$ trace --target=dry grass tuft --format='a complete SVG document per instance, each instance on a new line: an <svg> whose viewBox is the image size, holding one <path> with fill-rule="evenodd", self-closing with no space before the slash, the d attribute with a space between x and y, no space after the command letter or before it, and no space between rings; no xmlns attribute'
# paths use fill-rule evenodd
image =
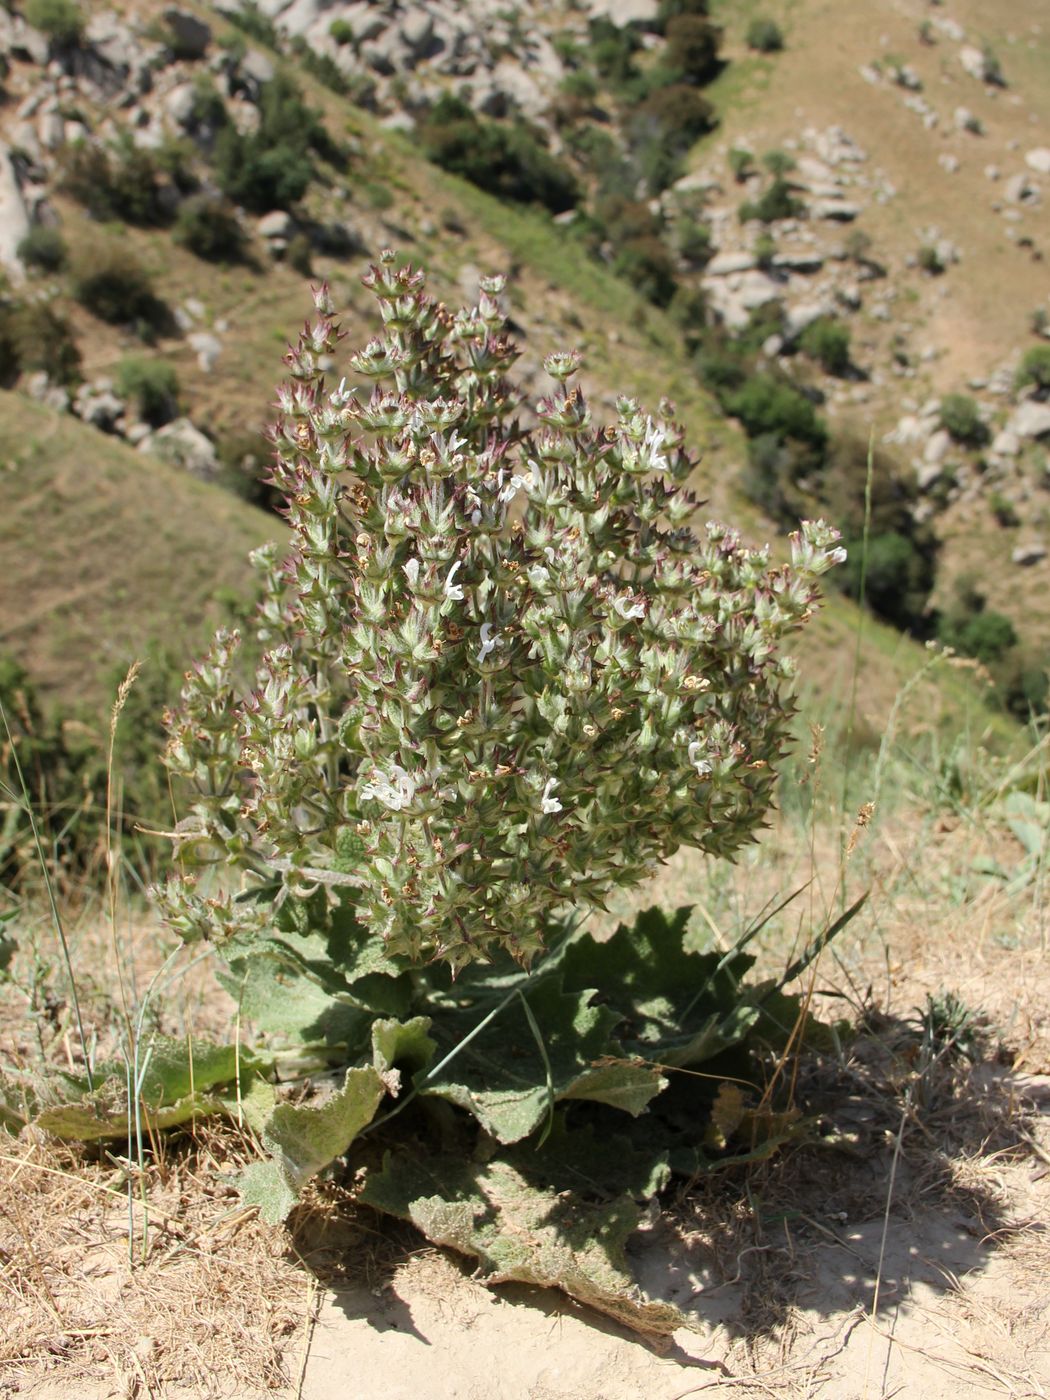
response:
<svg viewBox="0 0 1050 1400"><path fill-rule="evenodd" d="M127 1201L123 1168L53 1144L0 1136L0 1253L5 1303L0 1310L0 1388L17 1389L59 1377L64 1395L80 1394L91 1383L109 1383L117 1395L167 1395L184 1391L199 1397L255 1397L285 1390L304 1340L312 1302L312 1281L289 1254L285 1232L260 1223L254 1210L242 1207L229 1177L256 1153L233 1127L212 1125L147 1167L145 1211L137 1194L132 1205L137 1237L147 1239L145 1261L129 1261Z"/></svg>

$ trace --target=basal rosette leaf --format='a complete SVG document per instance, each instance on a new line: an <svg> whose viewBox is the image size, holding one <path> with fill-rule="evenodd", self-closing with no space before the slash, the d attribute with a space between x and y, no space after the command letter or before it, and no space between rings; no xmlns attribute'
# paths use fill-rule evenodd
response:
<svg viewBox="0 0 1050 1400"><path fill-rule="evenodd" d="M420 1092L446 1099L471 1112L491 1135L502 1143L514 1143L534 1132L549 1115L553 1103L570 1098L595 1100L637 1116L666 1084L657 1068L623 1055L612 1034L620 1018L616 1012L593 1004L593 991L565 993L557 976L522 985L532 1019L521 1002L512 1000L488 1028L470 1042L437 1077L428 1080ZM434 1021L434 1032L443 1051L453 1049L479 1022L474 1007L467 1014L446 1013Z"/></svg>
<svg viewBox="0 0 1050 1400"><path fill-rule="evenodd" d="M404 1152L388 1157L381 1171L369 1173L360 1199L374 1208L412 1222L433 1242L475 1258L488 1283L517 1282L556 1288L638 1332L666 1336L688 1321L672 1304L644 1299L630 1273L624 1246L641 1220L641 1211L629 1194L588 1200L580 1190L581 1179L563 1162L556 1162L554 1174L535 1170L536 1154L525 1151L482 1164L442 1155L425 1159Z"/></svg>

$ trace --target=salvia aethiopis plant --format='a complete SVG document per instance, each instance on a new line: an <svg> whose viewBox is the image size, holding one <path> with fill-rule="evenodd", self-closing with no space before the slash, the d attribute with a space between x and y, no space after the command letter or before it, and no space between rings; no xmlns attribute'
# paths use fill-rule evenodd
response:
<svg viewBox="0 0 1050 1400"><path fill-rule="evenodd" d="M552 386L521 426L523 398L509 377L516 355L500 304L502 278L483 280L478 306L453 314L424 292L424 276L385 252L364 280L378 301L384 330L328 378L341 338L327 288L315 293L317 314L287 358L291 380L280 392L274 469L295 541L287 559L259 550L266 585L257 628L265 652L253 687L240 694L234 679L239 633L223 631L190 676L170 728L169 768L193 787L193 809L178 831L184 855L233 867L272 900L204 894L180 877L163 896L170 919L185 936L222 939L265 921L283 900L319 890L355 908L357 920L399 960L448 962L454 970L504 950L526 967L565 912L601 906L611 888L638 884L682 845L728 857L753 838L768 809L790 717L792 664L779 645L812 614L819 576L843 556L834 529L807 521L791 540L792 563L774 564L720 523L693 530L697 502L684 486L694 466L678 425L620 398L615 422L596 425L577 379L578 356L555 352L544 361Z"/></svg>

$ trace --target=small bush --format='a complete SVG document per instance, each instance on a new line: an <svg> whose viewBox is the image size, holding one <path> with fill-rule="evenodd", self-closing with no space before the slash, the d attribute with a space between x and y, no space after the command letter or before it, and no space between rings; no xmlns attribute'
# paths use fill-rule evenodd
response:
<svg viewBox="0 0 1050 1400"><path fill-rule="evenodd" d="M1003 528L1016 528L1020 523L1020 517L1014 503L999 491L993 491L989 497L989 506L998 525Z"/></svg>
<svg viewBox="0 0 1050 1400"><path fill-rule="evenodd" d="M155 428L172 420L178 414L179 388L177 373L171 364L163 360L129 357L119 361L116 374L117 391L123 397L132 401L141 419Z"/></svg>
<svg viewBox="0 0 1050 1400"><path fill-rule="evenodd" d="M946 270L946 264L937 248L932 245L922 245L918 251L917 260L920 270L932 276L942 275Z"/></svg>
<svg viewBox="0 0 1050 1400"><path fill-rule="evenodd" d="M355 36L352 25L343 18L337 18L331 22L328 33L332 40L341 47L353 44Z"/></svg>
<svg viewBox="0 0 1050 1400"><path fill-rule="evenodd" d="M739 215L742 222L757 220L766 224L801 216L804 212L804 206L796 197L787 181L779 177L774 179L757 201L746 201L740 206Z"/></svg>
<svg viewBox="0 0 1050 1400"><path fill-rule="evenodd" d="M824 447L828 431L811 401L788 382L771 374L760 373L752 376L726 400L727 410L742 423L749 436L755 437L770 433L816 447Z"/></svg>
<svg viewBox="0 0 1050 1400"><path fill-rule="evenodd" d="M785 45L782 31L776 22L768 18L757 18L749 24L746 36L746 42L749 48L757 52L768 53L781 51Z"/></svg>
<svg viewBox="0 0 1050 1400"><path fill-rule="evenodd" d="M818 363L828 374L842 376L850 367L850 330L842 322L831 317L820 317L805 328L801 335L799 343L803 353Z"/></svg>
<svg viewBox="0 0 1050 1400"><path fill-rule="evenodd" d="M215 145L214 166L218 185L228 197L256 214L294 207L303 197L315 175L314 152L324 158L338 159L338 154L317 113L304 102L299 88L290 77L281 73L262 87L259 102L260 122L257 131L244 135L231 124L219 132Z"/></svg>
<svg viewBox="0 0 1050 1400"><path fill-rule="evenodd" d="M166 317L166 310L156 296L149 273L124 246L115 242L95 244L82 250L74 263L72 275L73 294L84 308L100 319L112 324L132 324L145 334L162 325Z"/></svg>
<svg viewBox="0 0 1050 1400"><path fill-rule="evenodd" d="M44 302L29 303L13 301L0 304L0 381L9 388L21 372L43 371L54 384L72 384L79 378L81 358L70 324L51 304Z"/></svg>
<svg viewBox="0 0 1050 1400"><path fill-rule="evenodd" d="M981 609L969 617L950 615L942 618L938 626L938 639L961 654L972 657L987 665L1000 661L1019 640L1011 621L999 612L984 609L982 601Z"/></svg>
<svg viewBox="0 0 1050 1400"><path fill-rule="evenodd" d="M699 138L713 129L718 120L714 108L694 87L678 83L653 90L637 108L629 121L628 135L640 169L652 193L658 193L673 183L680 173L682 159Z"/></svg>
<svg viewBox="0 0 1050 1400"><path fill-rule="evenodd" d="M558 214L574 207L579 197L579 187L570 169L544 147L535 131L523 121L499 122L478 117L462 100L445 94L431 109L420 126L420 136L426 156L439 166L466 179L498 197L522 203L537 203Z"/></svg>
<svg viewBox="0 0 1050 1400"><path fill-rule="evenodd" d="M27 268L45 273L54 273L59 271L65 266L68 256L68 248L62 235L57 228L36 224L19 244L17 251L20 259Z"/></svg>
<svg viewBox="0 0 1050 1400"><path fill-rule="evenodd" d="M796 168L796 161L789 153L775 148L765 153L762 158L762 164L774 177L783 178Z"/></svg>
<svg viewBox="0 0 1050 1400"><path fill-rule="evenodd" d="M728 163L736 183L743 183L755 170L753 153L743 148L732 148L728 153Z"/></svg>
<svg viewBox="0 0 1050 1400"><path fill-rule="evenodd" d="M260 11L254 0L242 0L241 4L223 11L224 17L243 32L260 44L275 50L280 48L280 36L274 23Z"/></svg>
<svg viewBox="0 0 1050 1400"><path fill-rule="evenodd" d="M245 235L235 208L227 199L213 195L201 194L184 201L180 207L173 235L175 241L197 256L208 261L231 263L243 258L246 245Z"/></svg>
<svg viewBox="0 0 1050 1400"><path fill-rule="evenodd" d="M667 307L675 294L677 283L674 261L664 241L655 235L648 235L630 240L619 248L613 262L613 271L631 283L643 297L660 307Z"/></svg>
<svg viewBox="0 0 1050 1400"><path fill-rule="evenodd" d="M1039 345L1029 348L1023 356L1016 377L1016 388L1034 386L1041 391L1050 390L1050 346Z"/></svg>
<svg viewBox="0 0 1050 1400"><path fill-rule="evenodd" d="M679 16L686 15L707 17L709 13L709 0L660 0L656 21L651 26L657 33L664 33L669 22Z"/></svg>
<svg viewBox="0 0 1050 1400"><path fill-rule="evenodd" d="M165 175L154 152L136 147L129 136L125 136L109 149L91 141L78 143L65 152L61 159L60 187L85 208L91 217L101 222L125 222L140 226L160 226L169 220L171 206L164 193Z"/></svg>
<svg viewBox="0 0 1050 1400"><path fill-rule="evenodd" d="M933 557L922 550L915 538L903 533L894 531L870 536L864 572L864 599L871 609L901 630L911 630L922 627L922 614L932 586L934 573ZM858 598L864 554L862 539L855 539L849 544L847 565L842 582L850 596Z"/></svg>
<svg viewBox="0 0 1050 1400"><path fill-rule="evenodd" d="M667 80L673 83L683 83L694 86L702 86L712 81L719 73L724 65L719 55L720 30L704 18L694 14L682 14L668 21L665 27L666 47L661 66Z"/></svg>
<svg viewBox="0 0 1050 1400"><path fill-rule="evenodd" d="M956 393L947 395L940 402L940 424L957 443L972 447L979 447L988 442L990 436L988 428L981 418L978 405L972 398L966 395Z"/></svg>
<svg viewBox="0 0 1050 1400"><path fill-rule="evenodd" d="M675 234L678 251L688 262L696 266L703 266L710 260L713 254L712 234L710 226L687 217L679 218L675 228Z"/></svg>
<svg viewBox="0 0 1050 1400"><path fill-rule="evenodd" d="M38 29L59 46L70 47L76 46L82 38L86 20L80 6L73 0L25 0L24 13L27 22L33 27Z"/></svg>

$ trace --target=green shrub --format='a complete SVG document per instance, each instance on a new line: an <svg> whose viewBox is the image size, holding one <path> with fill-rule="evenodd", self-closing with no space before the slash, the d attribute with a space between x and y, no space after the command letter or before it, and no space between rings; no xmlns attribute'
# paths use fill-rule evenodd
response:
<svg viewBox="0 0 1050 1400"><path fill-rule="evenodd" d="M682 14L668 20L664 29L666 46L661 65L663 80L673 83L684 83L694 86L702 86L712 81L724 66L719 56L720 30L703 17L693 14Z"/></svg>
<svg viewBox="0 0 1050 1400"><path fill-rule="evenodd" d="M641 47L641 39L632 27L619 27L611 20L603 16L589 20L589 41L587 53L599 76L615 91L623 93L626 88L636 97L639 76L634 57Z"/></svg>
<svg viewBox="0 0 1050 1400"><path fill-rule="evenodd" d="M119 362L116 373L116 387L120 396L133 401L140 418L155 428L177 417L179 403L179 385L177 373L171 364L162 360L128 356Z"/></svg>
<svg viewBox="0 0 1050 1400"><path fill-rule="evenodd" d="M897 531L869 536L864 581L864 600L873 611L902 630L909 630L919 625L933 582L933 558L924 552L915 538ZM859 597L864 550L862 537L850 541L847 551L849 560L840 580L851 597Z"/></svg>
<svg viewBox="0 0 1050 1400"><path fill-rule="evenodd" d="M774 177L783 178L796 168L796 160L788 153L778 149L774 149L765 153L762 157L762 164Z"/></svg>
<svg viewBox="0 0 1050 1400"><path fill-rule="evenodd" d="M1008 651L1018 644L1018 636L1010 620L1002 614L987 608L985 598L968 577L957 582L955 598L952 605L938 620L937 629L938 640L963 655L972 657L990 666L1003 659Z"/></svg>
<svg viewBox="0 0 1050 1400"><path fill-rule="evenodd" d="M666 307L674 296L677 285L675 264L665 242L657 236L648 235L630 239L617 249L612 266L615 273L629 282L643 297L661 307Z"/></svg>
<svg viewBox="0 0 1050 1400"><path fill-rule="evenodd" d="M73 0L24 0L24 14L28 23L46 35L57 45L67 47L77 46L82 38L86 20L81 7Z"/></svg>
<svg viewBox="0 0 1050 1400"><path fill-rule="evenodd" d="M72 271L72 286L74 297L92 314L109 323L133 325L144 335L164 325L166 309L156 296L150 275L141 263L120 243L113 241L100 241L80 250L74 261Z"/></svg>
<svg viewBox="0 0 1050 1400"><path fill-rule="evenodd" d="M256 132L240 133L231 123L220 131L215 144L214 165L219 188L231 199L258 215L276 209L291 209L303 198L315 175L314 153L333 159L339 156L317 113L304 102L299 88L290 77L280 71L274 79L262 86L258 106L260 121Z"/></svg>
<svg viewBox="0 0 1050 1400"><path fill-rule="evenodd" d="M316 51L301 34L292 37L289 47L291 51L298 59L305 71L315 78L325 87L340 96L349 96L352 88L352 81L330 54Z"/></svg>
<svg viewBox="0 0 1050 1400"><path fill-rule="evenodd" d="M835 318L824 316L814 321L803 330L799 343L803 353L818 363L829 374L841 376L850 368L850 332L847 326Z"/></svg>
<svg viewBox="0 0 1050 1400"><path fill-rule="evenodd" d="M749 25L746 36L746 42L749 48L758 52L765 53L779 52L784 46L783 34L778 24L770 18L756 18Z"/></svg>
<svg viewBox="0 0 1050 1400"><path fill-rule="evenodd" d="M684 215L675 223L675 237L678 250L682 257L695 266L704 266L713 256L712 232L710 226Z"/></svg>
<svg viewBox="0 0 1050 1400"><path fill-rule="evenodd" d="M657 33L664 33L669 22L678 17L685 15L707 17L710 9L709 0L660 0L656 20L652 27Z"/></svg>
<svg viewBox="0 0 1050 1400"><path fill-rule="evenodd" d="M988 503L997 524L1003 528L1016 528L1020 523L1020 516L1014 503L1000 491L993 491L988 498Z"/></svg>
<svg viewBox="0 0 1050 1400"><path fill-rule="evenodd" d="M799 217L805 212L804 206L796 197L789 183L781 177L776 177L757 201L746 201L740 205L739 216L742 223L756 220L767 223Z"/></svg>
<svg viewBox="0 0 1050 1400"><path fill-rule="evenodd" d="M737 183L743 183L755 170L753 153L743 148L730 148L727 159L734 178Z"/></svg>
<svg viewBox="0 0 1050 1400"><path fill-rule="evenodd" d="M1040 345L1029 348L1024 354L1016 376L1016 388L1023 388L1034 385L1040 391L1050 390L1050 345Z"/></svg>
<svg viewBox="0 0 1050 1400"><path fill-rule="evenodd" d="M21 372L43 371L53 384L71 384L79 379L81 356L69 321L49 302L25 302L14 300L0 303L0 382L10 388Z"/></svg>
<svg viewBox="0 0 1050 1400"><path fill-rule="evenodd" d="M328 33L333 41L340 46L353 45L355 36L352 25L343 18L336 18L330 24Z"/></svg>
<svg viewBox="0 0 1050 1400"><path fill-rule="evenodd" d="M639 166L651 193L658 193L674 182L681 172L682 159L699 138L713 129L717 120L714 108L694 87L677 83L653 90L635 109L628 122L628 136Z"/></svg>
<svg viewBox="0 0 1050 1400"><path fill-rule="evenodd" d="M224 9L223 14L227 20L257 42L273 50L280 50L280 36L274 23L261 12L255 0L242 0L237 6Z"/></svg>
<svg viewBox="0 0 1050 1400"><path fill-rule="evenodd" d="M943 396L940 406L940 423L956 442L973 447L978 447L988 443L990 436L989 429L982 419L977 403L969 396L957 393Z"/></svg>
<svg viewBox="0 0 1050 1400"><path fill-rule="evenodd" d="M921 245L917 255L917 262L920 269L928 275L935 276L943 274L946 270L946 264L937 248L932 245Z"/></svg>
<svg viewBox="0 0 1050 1400"><path fill-rule="evenodd" d="M246 237L235 208L227 199L209 194L200 194L187 199L181 204L173 233L174 240L197 256L208 261L231 263L243 259L246 249Z"/></svg>
<svg viewBox="0 0 1050 1400"><path fill-rule="evenodd" d="M558 214L574 207L579 197L579 187L570 169L543 146L536 133L525 121L498 122L476 116L463 101L446 94L433 106L419 125L419 135L426 157L443 168L466 179L498 197L522 203L537 203Z"/></svg>
<svg viewBox="0 0 1050 1400"><path fill-rule="evenodd" d="M16 249L19 257L27 268L46 273L53 273L59 271L65 266L68 256L68 248L60 231L56 228L43 225L34 225Z"/></svg>
<svg viewBox="0 0 1050 1400"><path fill-rule="evenodd" d="M141 226L163 225L169 220L171 207L164 194L164 173L154 152L136 147L130 137L124 134L110 149L91 141L77 143L63 152L60 161L60 183L63 190L82 205L93 218L101 222L124 222Z"/></svg>
<svg viewBox="0 0 1050 1400"><path fill-rule="evenodd" d="M758 373L750 377L726 401L727 410L741 422L749 436L755 437L766 434L791 438L814 447L823 448L827 438L827 430L811 401L787 381L769 373Z"/></svg>

